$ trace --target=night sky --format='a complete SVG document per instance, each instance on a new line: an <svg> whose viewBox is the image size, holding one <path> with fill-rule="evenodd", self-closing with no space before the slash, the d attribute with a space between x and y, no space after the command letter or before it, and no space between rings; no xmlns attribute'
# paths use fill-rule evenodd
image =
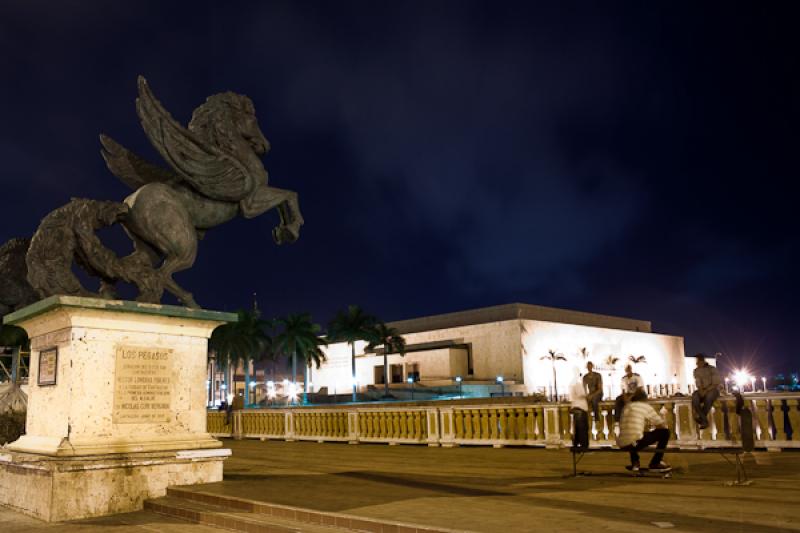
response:
<svg viewBox="0 0 800 533"><path fill-rule="evenodd" d="M74 196L121 201L130 191L105 168L97 135L103 132L151 160L160 162L141 130L134 108L137 74L143 74L162 103L183 124L208 95L229 89L250 96L272 149L264 160L272 185L298 191L306 222L299 242L278 248L271 240L275 211L253 220L239 219L207 233L194 268L175 277L204 307L227 310L251 306L254 291L266 316L306 311L325 324L336 310L354 302L387 321L511 302L522 302L652 320L655 331L686 336L686 353L722 351L732 363L750 362L758 374L800 368L797 344L797 198L790 190L800 174L800 40L798 13L773 1L736 8L733 3L677 2L620 4L438 1L400 2L119 2L11 0L0 5L0 241L33 233L42 217ZM125 242L110 231L109 242Z"/></svg>

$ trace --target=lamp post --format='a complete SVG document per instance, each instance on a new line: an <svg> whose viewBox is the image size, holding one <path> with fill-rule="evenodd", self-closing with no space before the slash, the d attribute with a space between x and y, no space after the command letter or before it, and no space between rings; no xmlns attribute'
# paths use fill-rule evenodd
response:
<svg viewBox="0 0 800 533"><path fill-rule="evenodd" d="M414 378L410 376L407 378L407 382L411 385L411 399L413 402L414 398Z"/></svg>
<svg viewBox="0 0 800 533"><path fill-rule="evenodd" d="M503 376L497 376L496 381L500 386L501 388L501 396L505 397L504 396L504 380Z"/></svg>
<svg viewBox="0 0 800 533"><path fill-rule="evenodd" d="M762 376L761 381L762 379L763 391L763 392L767 393L766 381L766 377Z"/></svg>
<svg viewBox="0 0 800 533"><path fill-rule="evenodd" d="M751 383L751 392L755 393L755 385L756 379L755 377L751 377L750 379Z"/></svg>
<svg viewBox="0 0 800 533"><path fill-rule="evenodd" d="M457 376L456 375L455 380L458 385L459 393L459 398L463 398L462 389L462 378L461 376Z"/></svg>
<svg viewBox="0 0 800 533"><path fill-rule="evenodd" d="M725 386L725 393L728 394L729 394L729 378L727 377L724 378Z"/></svg>

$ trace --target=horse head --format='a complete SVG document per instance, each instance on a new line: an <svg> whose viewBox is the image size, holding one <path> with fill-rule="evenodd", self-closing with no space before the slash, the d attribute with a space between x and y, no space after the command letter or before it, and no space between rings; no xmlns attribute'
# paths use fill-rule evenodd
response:
<svg viewBox="0 0 800 533"><path fill-rule="evenodd" d="M270 144L259 127L252 101L246 96L230 92L226 92L209 96L205 103L196 109L189 124L188 129L208 142L231 153L240 154L243 149L248 149L257 156L264 156L270 149Z"/></svg>

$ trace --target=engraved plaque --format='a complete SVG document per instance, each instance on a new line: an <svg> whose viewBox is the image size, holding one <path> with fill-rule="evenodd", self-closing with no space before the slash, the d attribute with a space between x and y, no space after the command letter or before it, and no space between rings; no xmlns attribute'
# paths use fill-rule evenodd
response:
<svg viewBox="0 0 800 533"><path fill-rule="evenodd" d="M38 368L37 385L44 386L55 385L57 381L58 348L55 347L40 351Z"/></svg>
<svg viewBox="0 0 800 533"><path fill-rule="evenodd" d="M118 346L116 351L114 403L112 419L114 424L145 423L159 423L168 422L171 417L172 372L173 364L173 350L134 346Z"/></svg>

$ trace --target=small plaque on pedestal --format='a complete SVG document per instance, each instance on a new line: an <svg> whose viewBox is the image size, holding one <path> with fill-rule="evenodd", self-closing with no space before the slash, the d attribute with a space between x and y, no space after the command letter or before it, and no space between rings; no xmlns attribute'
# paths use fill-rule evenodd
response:
<svg viewBox="0 0 800 533"><path fill-rule="evenodd" d="M58 351L57 346L46 350L41 350L39 357L39 364L37 382L37 386L49 386L57 384Z"/></svg>
<svg viewBox="0 0 800 533"><path fill-rule="evenodd" d="M113 424L131 424L169 422L171 414L173 358L173 349L165 349L129 346L121 346L116 349L114 404L112 418Z"/></svg>

